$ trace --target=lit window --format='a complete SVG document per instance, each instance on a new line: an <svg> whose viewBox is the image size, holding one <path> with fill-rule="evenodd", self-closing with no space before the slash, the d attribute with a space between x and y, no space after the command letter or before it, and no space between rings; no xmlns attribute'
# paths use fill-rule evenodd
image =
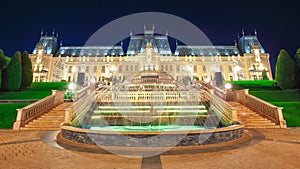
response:
<svg viewBox="0 0 300 169"><path fill-rule="evenodd" d="M205 66L203 66L203 72L206 72L207 71Z"/></svg>
<svg viewBox="0 0 300 169"><path fill-rule="evenodd" d="M97 66L94 66L93 72L96 73L97 71Z"/></svg>
<svg viewBox="0 0 300 169"><path fill-rule="evenodd" d="M180 65L177 65L176 68L177 73L180 73Z"/></svg>
<svg viewBox="0 0 300 169"><path fill-rule="evenodd" d="M230 73L234 72L233 71L232 66L230 64L228 67Z"/></svg>
<svg viewBox="0 0 300 169"><path fill-rule="evenodd" d="M118 72L121 73L122 73L122 65L119 65Z"/></svg>

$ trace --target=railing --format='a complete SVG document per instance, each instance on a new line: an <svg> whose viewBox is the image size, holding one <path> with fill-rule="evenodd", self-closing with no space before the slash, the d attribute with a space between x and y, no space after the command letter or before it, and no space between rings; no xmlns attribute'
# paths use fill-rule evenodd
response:
<svg viewBox="0 0 300 169"><path fill-rule="evenodd" d="M83 96L79 99L69 108L65 109L65 116L64 125L75 125L77 124L72 124L77 121L78 123L78 119L82 117L89 109L91 106L94 101L95 103L95 92L86 91L90 94L87 94Z"/></svg>
<svg viewBox="0 0 300 169"><path fill-rule="evenodd" d="M213 94L224 100L226 100L226 96L224 91L217 87L213 87Z"/></svg>
<svg viewBox="0 0 300 169"><path fill-rule="evenodd" d="M48 96L45 98L29 105L21 109L17 109L18 112L16 120L14 123L13 130L20 130L20 127L24 127L25 125L26 124L34 119L35 119L51 109L64 101L64 92L55 90L52 90L52 95Z"/></svg>
<svg viewBox="0 0 300 169"><path fill-rule="evenodd" d="M203 95L206 93L203 91L199 92L187 91L114 91L107 91L105 92L99 92L98 96L97 97L97 102L126 102L126 101L130 102L134 101L135 102L140 102L159 101L157 102L165 101L170 102L187 101L191 102L192 101L208 101L206 97L201 97L200 96L201 100L199 100L199 95Z"/></svg>
<svg viewBox="0 0 300 169"><path fill-rule="evenodd" d="M88 93L91 86L89 85L75 92L75 101L80 99L85 96L89 94L90 93Z"/></svg>
<svg viewBox="0 0 300 169"><path fill-rule="evenodd" d="M234 92L236 101L237 101L254 110L272 121L277 125L278 125L282 128L286 128L286 122L283 117L282 110L283 109L282 107L278 107L269 103L254 96L249 94L248 91L248 89L243 89L245 90L241 90Z"/></svg>
<svg viewBox="0 0 300 169"><path fill-rule="evenodd" d="M214 94L209 93L208 96L210 97L211 103L210 101L211 107L211 108L216 110L216 114L217 112L220 118L221 117L222 122L228 125L233 124L231 123L237 122L237 118L236 109L229 104L221 98L218 96Z"/></svg>
<svg viewBox="0 0 300 169"><path fill-rule="evenodd" d="M134 84L139 84L154 83L159 83L157 84L161 83L164 83L169 84L174 83L174 80L170 79L166 79L154 78L137 78L139 79L134 79L130 82Z"/></svg>
<svg viewBox="0 0 300 169"><path fill-rule="evenodd" d="M231 124L237 121L237 117L235 108L234 108L229 104L220 98L214 95L207 91L203 90L197 92L193 91L117 91L115 92L108 90L98 92L98 96L96 98L97 102L157 102L183 102L210 102L211 106L216 112L221 119L223 123L227 124Z"/></svg>

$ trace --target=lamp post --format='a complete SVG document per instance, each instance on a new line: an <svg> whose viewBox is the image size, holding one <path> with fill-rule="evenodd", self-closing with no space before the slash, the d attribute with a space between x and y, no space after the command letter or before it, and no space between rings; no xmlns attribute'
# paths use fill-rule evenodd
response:
<svg viewBox="0 0 300 169"><path fill-rule="evenodd" d="M68 88L71 92L70 95L70 99L73 99L75 94L75 90L77 86L74 82L73 82L69 84Z"/></svg>
<svg viewBox="0 0 300 169"><path fill-rule="evenodd" d="M224 88L225 86L225 94L232 89L232 84L229 83L225 83Z"/></svg>

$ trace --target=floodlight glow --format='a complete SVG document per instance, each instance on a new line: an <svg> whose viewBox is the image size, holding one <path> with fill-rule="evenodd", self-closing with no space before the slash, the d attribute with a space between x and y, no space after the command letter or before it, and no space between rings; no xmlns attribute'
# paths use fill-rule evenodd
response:
<svg viewBox="0 0 300 169"><path fill-rule="evenodd" d="M116 71L116 66L112 65L114 66L111 66L110 70L113 72Z"/></svg>
<svg viewBox="0 0 300 169"><path fill-rule="evenodd" d="M95 78L91 78L90 81L93 85L96 81Z"/></svg>
<svg viewBox="0 0 300 169"><path fill-rule="evenodd" d="M228 83L226 83L225 86L226 89L228 90L232 88L232 84Z"/></svg>
<svg viewBox="0 0 300 169"><path fill-rule="evenodd" d="M75 90L76 88L76 84L74 83L70 83L72 84L69 84L68 88L71 90Z"/></svg>
<svg viewBox="0 0 300 169"><path fill-rule="evenodd" d="M72 71L73 73L77 71L76 67L72 67Z"/></svg>

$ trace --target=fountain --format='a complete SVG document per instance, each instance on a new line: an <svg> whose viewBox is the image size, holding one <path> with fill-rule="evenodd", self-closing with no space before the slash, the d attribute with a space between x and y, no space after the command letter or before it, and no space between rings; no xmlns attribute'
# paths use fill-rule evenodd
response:
<svg viewBox="0 0 300 169"><path fill-rule="evenodd" d="M234 115L230 107L223 101L198 84L183 83L176 80L166 72L157 70L143 70L136 74L134 77L123 82L114 81L113 86L104 86L100 88L94 93L86 97L83 102L74 107L69 117L69 123L63 125L61 134L64 139L86 144L95 144L103 146L134 147L157 147L190 146L218 143L230 141L243 137L243 125L235 124Z"/></svg>

